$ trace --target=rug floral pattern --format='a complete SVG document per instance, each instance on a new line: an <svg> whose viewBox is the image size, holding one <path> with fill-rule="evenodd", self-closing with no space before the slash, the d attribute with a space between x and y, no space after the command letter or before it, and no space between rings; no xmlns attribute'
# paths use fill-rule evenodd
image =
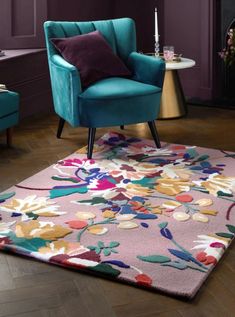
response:
<svg viewBox="0 0 235 317"><path fill-rule="evenodd" d="M197 147L162 143L162 149L156 149L151 141L129 137L116 133L108 133L97 142L92 160L86 160L86 148L81 149L50 167L14 186L0 195L0 250L10 251L62 266L75 268L134 284L176 295L192 298L195 294L228 247L235 235L235 188L234 153Z"/></svg>

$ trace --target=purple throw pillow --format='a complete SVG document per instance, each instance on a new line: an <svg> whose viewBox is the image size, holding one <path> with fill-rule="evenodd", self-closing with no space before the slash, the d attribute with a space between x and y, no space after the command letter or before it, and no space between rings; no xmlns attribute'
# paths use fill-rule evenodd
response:
<svg viewBox="0 0 235 317"><path fill-rule="evenodd" d="M70 37L66 38L52 38L51 40L55 47L60 52L64 59L70 63L78 68L80 75L82 85L84 88L97 81L104 78L111 77L127 77L131 75L130 71L128 69L119 57L113 53L112 49L98 30L90 33Z"/></svg>

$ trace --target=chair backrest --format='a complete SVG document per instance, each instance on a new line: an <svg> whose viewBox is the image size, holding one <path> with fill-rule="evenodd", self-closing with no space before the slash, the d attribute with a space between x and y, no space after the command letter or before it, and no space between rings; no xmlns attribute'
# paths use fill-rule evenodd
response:
<svg viewBox="0 0 235 317"><path fill-rule="evenodd" d="M77 35L84 34L97 30L99 30L110 45L115 53L126 63L128 57L131 52L136 51L136 35L135 24L133 20L129 18L119 18L121 19L105 20L100 21L80 22L51 21L44 22L45 35L48 54L48 58L55 54L58 54L56 50L50 40L50 38L60 38L69 37Z"/></svg>

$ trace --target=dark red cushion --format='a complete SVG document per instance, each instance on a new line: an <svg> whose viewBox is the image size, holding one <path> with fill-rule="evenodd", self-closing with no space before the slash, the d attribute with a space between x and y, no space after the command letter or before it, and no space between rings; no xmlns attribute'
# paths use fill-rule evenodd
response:
<svg viewBox="0 0 235 317"><path fill-rule="evenodd" d="M115 55L111 48L102 35L98 30L93 32L89 33L66 38L56 38L50 39L56 48L61 54L65 60L78 68L80 74L82 86L86 87L95 82L101 79L109 77L127 77L131 75L130 71L128 69L119 57Z"/></svg>

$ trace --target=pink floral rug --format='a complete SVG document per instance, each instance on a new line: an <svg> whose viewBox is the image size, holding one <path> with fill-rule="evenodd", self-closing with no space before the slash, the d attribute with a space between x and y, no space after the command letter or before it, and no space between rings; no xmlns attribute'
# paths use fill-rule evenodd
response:
<svg viewBox="0 0 235 317"><path fill-rule="evenodd" d="M115 133L108 133L97 142L93 159L87 160L84 148L6 191L0 195L0 246L2 251L9 251L50 263L96 274L106 277L175 295L192 298L203 283L228 247L235 234L235 197L234 154L212 149L162 143L162 149L156 149L152 141L134 138Z"/></svg>

